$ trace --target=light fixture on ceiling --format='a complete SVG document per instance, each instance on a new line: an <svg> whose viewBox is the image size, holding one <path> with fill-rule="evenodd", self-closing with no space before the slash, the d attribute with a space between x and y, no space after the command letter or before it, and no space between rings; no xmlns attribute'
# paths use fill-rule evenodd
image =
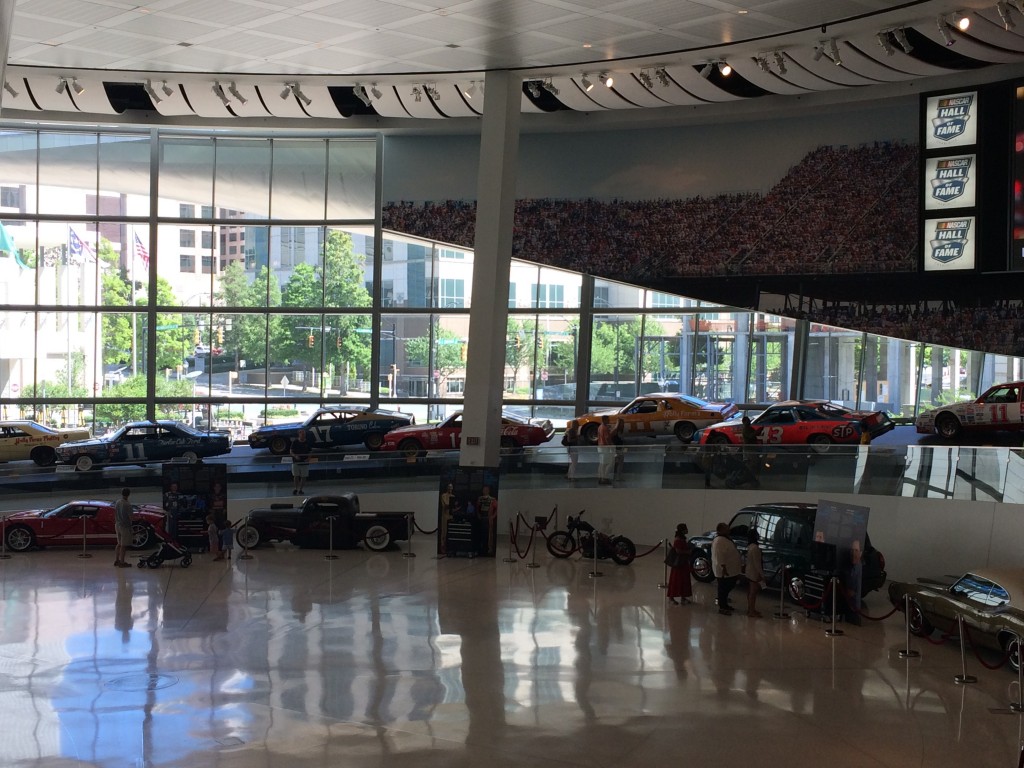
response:
<svg viewBox="0 0 1024 768"><path fill-rule="evenodd" d="M956 41L952 36L950 30L950 26L945 16L941 15L937 17L937 28L946 46L950 46L954 45Z"/></svg>
<svg viewBox="0 0 1024 768"><path fill-rule="evenodd" d="M776 66L780 75L785 75L787 72L785 58L780 51L774 51L773 55Z"/></svg>
<svg viewBox="0 0 1024 768"><path fill-rule="evenodd" d="M422 102L422 92L420 86L414 86L412 89L411 94L416 102Z"/></svg>
<svg viewBox="0 0 1024 768"><path fill-rule="evenodd" d="M760 69L765 73L770 73L770 68L767 56L763 54L758 54L755 58L757 64Z"/></svg>
<svg viewBox="0 0 1024 768"><path fill-rule="evenodd" d="M229 106L230 100L221 84L219 82L215 82L210 90L220 99L225 107Z"/></svg>
<svg viewBox="0 0 1024 768"><path fill-rule="evenodd" d="M592 90L594 86L594 82L589 79L588 73L583 73L581 79L581 83L585 91L588 92Z"/></svg>
<svg viewBox="0 0 1024 768"><path fill-rule="evenodd" d="M72 89L76 95L81 95L86 90L84 86L80 85L76 78L73 77L71 83Z"/></svg>
<svg viewBox="0 0 1024 768"><path fill-rule="evenodd" d="M599 76L599 80L608 88L612 88L614 84L614 78L606 72L602 72Z"/></svg>
<svg viewBox="0 0 1024 768"><path fill-rule="evenodd" d="M670 83L670 79L668 73L664 67L660 67L654 72L657 78L662 87L668 87Z"/></svg>
<svg viewBox="0 0 1024 768"><path fill-rule="evenodd" d="M305 95L301 90L301 86L297 83L285 83L284 87L279 95L282 100L286 100L293 95L307 107L312 103L312 99ZM366 106L370 106L368 102L364 97L367 96L363 87L363 99ZM359 95L359 90L361 86L357 84L354 89L357 96Z"/></svg>
<svg viewBox="0 0 1024 768"><path fill-rule="evenodd" d="M1024 14L1024 0L1012 0L1013 4L1021 14Z"/></svg>
<svg viewBox="0 0 1024 768"><path fill-rule="evenodd" d="M16 98L19 96L19 92L13 87L9 81L5 80L4 83L4 89L11 97Z"/></svg>
<svg viewBox="0 0 1024 768"><path fill-rule="evenodd" d="M704 63L699 73L701 77L705 78L709 77L713 69L713 63L709 61Z"/></svg>
<svg viewBox="0 0 1024 768"><path fill-rule="evenodd" d="M537 81L528 81L527 86L528 91L531 97L535 99L540 98L540 83Z"/></svg>
<svg viewBox="0 0 1024 768"><path fill-rule="evenodd" d="M370 93L372 97L379 100L383 95L381 91L375 82L371 86Z"/></svg>
<svg viewBox="0 0 1024 768"><path fill-rule="evenodd" d="M638 75L638 79L644 87L648 89L652 89L654 84L653 79L649 72L646 70L641 70Z"/></svg>
<svg viewBox="0 0 1024 768"><path fill-rule="evenodd" d="M355 96L363 103L365 107L371 107L372 102L365 86L357 83L353 89Z"/></svg>
<svg viewBox="0 0 1024 768"><path fill-rule="evenodd" d="M724 60L717 62L717 64L719 71L723 77L728 77L732 72L732 67Z"/></svg>
<svg viewBox="0 0 1024 768"><path fill-rule="evenodd" d="M960 31L967 31L971 24L970 18L961 12L953 12L953 19L956 26Z"/></svg>
<svg viewBox="0 0 1024 768"><path fill-rule="evenodd" d="M899 27L892 30L892 33L896 41L900 46L904 53L908 54L912 52L913 48L908 39L905 28Z"/></svg>
<svg viewBox="0 0 1024 768"><path fill-rule="evenodd" d="M548 78L547 80L542 83L542 87L546 90L552 95L555 96L559 95L560 91L558 87L553 84L552 78Z"/></svg>
<svg viewBox="0 0 1024 768"><path fill-rule="evenodd" d="M282 100L287 100L292 93L291 84L286 84L282 90L279 95ZM355 89L359 88L358 83Z"/></svg>
<svg viewBox="0 0 1024 768"><path fill-rule="evenodd" d="M838 41L836 37L832 37L829 41L829 55L835 65L839 67L842 63L838 45Z"/></svg>
<svg viewBox="0 0 1024 768"><path fill-rule="evenodd" d="M239 92L234 81L232 81L229 85L227 90L230 95L236 99L240 104L246 104L248 100Z"/></svg>
<svg viewBox="0 0 1024 768"><path fill-rule="evenodd" d="M296 82L293 86L293 91L297 99L305 106L310 106L313 100L305 94L301 89L301 86Z"/></svg>
<svg viewBox="0 0 1024 768"><path fill-rule="evenodd" d="M435 101L441 101L441 94L437 88L435 83L430 85L425 85L424 90L431 99Z"/></svg>
<svg viewBox="0 0 1024 768"><path fill-rule="evenodd" d="M996 10L1004 26L1004 29L1009 30L1015 26L1015 23L1011 16L1011 7L1008 0L999 0L996 4Z"/></svg>
<svg viewBox="0 0 1024 768"><path fill-rule="evenodd" d="M173 96L175 92L173 88L168 84L166 80L163 81L161 89L165 96L169 97Z"/></svg>
<svg viewBox="0 0 1024 768"><path fill-rule="evenodd" d="M820 42L814 46L813 60L817 62L821 59L824 53L824 42Z"/></svg>
<svg viewBox="0 0 1024 768"><path fill-rule="evenodd" d="M893 56L895 53L895 49L890 40L888 32L883 30L877 33L877 39L879 44L887 56Z"/></svg>
<svg viewBox="0 0 1024 768"><path fill-rule="evenodd" d="M58 79L58 83L55 89L56 93L62 94L66 91L68 83L66 78L62 77Z"/></svg>
<svg viewBox="0 0 1024 768"><path fill-rule="evenodd" d="M475 94L476 90L476 81L471 81L468 87L461 89L462 93L466 99L472 99Z"/></svg>
<svg viewBox="0 0 1024 768"><path fill-rule="evenodd" d="M151 100L155 104L162 102L162 97L157 93L152 84L150 80L146 80L144 85L144 89L147 94Z"/></svg>

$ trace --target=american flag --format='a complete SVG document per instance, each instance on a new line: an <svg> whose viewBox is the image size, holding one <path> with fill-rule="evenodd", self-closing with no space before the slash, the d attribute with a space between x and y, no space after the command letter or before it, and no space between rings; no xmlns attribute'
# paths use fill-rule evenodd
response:
<svg viewBox="0 0 1024 768"><path fill-rule="evenodd" d="M136 258L140 259L144 266L148 267L149 263L149 254L147 249L136 232L134 236L135 252Z"/></svg>

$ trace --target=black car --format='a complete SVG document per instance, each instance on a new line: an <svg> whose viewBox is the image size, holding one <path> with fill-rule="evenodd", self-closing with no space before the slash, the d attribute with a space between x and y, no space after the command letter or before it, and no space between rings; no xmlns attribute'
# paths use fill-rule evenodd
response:
<svg viewBox="0 0 1024 768"><path fill-rule="evenodd" d="M812 554L817 505L812 503L768 503L742 508L730 521L730 534L745 561L748 531L753 528L758 533L768 588L782 589L782 564L788 565L786 589L795 601L803 600L805 575L819 565L816 554ZM866 536L862 578L862 595L882 587L886 579L885 560L882 554L871 545L870 537ZM691 538L693 575L698 580L706 583L714 581L710 548L715 532L708 532Z"/></svg>
<svg viewBox="0 0 1024 768"><path fill-rule="evenodd" d="M306 498L299 506L276 504L251 510L237 529L236 540L240 546L251 549L271 540L288 541L301 547L350 549L362 544L368 549L376 551L384 550L394 541L407 540L409 530L408 515L403 512L361 512L358 496L352 492L333 496L317 496Z"/></svg>
<svg viewBox="0 0 1024 768"><path fill-rule="evenodd" d="M250 446L255 449L268 449L275 455L287 454L292 440L301 428L305 430L314 450L329 450L344 446L363 444L368 450L377 450L381 445L384 435L394 429L415 423L413 415L394 411L346 406L330 406L318 409L303 422L292 422L261 427L251 433L248 439Z"/></svg>

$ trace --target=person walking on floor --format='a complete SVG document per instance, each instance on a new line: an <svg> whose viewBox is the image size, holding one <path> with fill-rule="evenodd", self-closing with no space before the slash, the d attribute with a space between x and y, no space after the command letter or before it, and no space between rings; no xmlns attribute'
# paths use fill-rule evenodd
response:
<svg viewBox="0 0 1024 768"><path fill-rule="evenodd" d="M716 535L712 542L711 548L713 572L717 580L717 597L720 614L730 615L734 612L729 601L730 593L735 586L742 569L741 557L735 544L730 537L730 530L728 524L721 521L716 527Z"/></svg>
<svg viewBox="0 0 1024 768"><path fill-rule="evenodd" d="M579 439L579 428L575 420L568 421L562 440L562 445L567 448L569 465L568 464L567 479L573 482L576 478L579 457L578 453Z"/></svg>
<svg viewBox="0 0 1024 768"><path fill-rule="evenodd" d="M756 530L751 529L748 534L748 545L746 555L745 576L748 583L747 606L747 616L754 618L761 618L762 614L756 608L757 597L762 588L765 577L763 566L762 552L759 545L759 537Z"/></svg>
<svg viewBox="0 0 1024 768"><path fill-rule="evenodd" d="M121 497L115 504L115 529L116 537L115 556L114 567L132 567L126 560L127 551L132 542L132 506L129 500L130 488L124 487L121 492Z"/></svg>
<svg viewBox="0 0 1024 768"><path fill-rule="evenodd" d="M606 414L601 416L601 422L597 434L597 440L599 461L598 468L598 485L611 484L615 460L615 447L613 437L613 431L610 425L610 417Z"/></svg>
<svg viewBox="0 0 1024 768"><path fill-rule="evenodd" d="M293 495L303 495L305 482L309 475L309 459L311 448L305 429L299 429L290 446L290 453L292 461Z"/></svg>
<svg viewBox="0 0 1024 768"><path fill-rule="evenodd" d="M691 567L691 548L687 538L688 529L685 523L679 523L676 528L674 539L671 546L670 558L672 558L666 594L672 604L676 605L689 603L692 596Z"/></svg>

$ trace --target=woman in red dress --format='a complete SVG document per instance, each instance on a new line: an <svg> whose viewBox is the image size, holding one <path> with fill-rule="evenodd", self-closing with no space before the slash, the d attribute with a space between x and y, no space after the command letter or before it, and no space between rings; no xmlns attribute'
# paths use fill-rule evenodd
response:
<svg viewBox="0 0 1024 768"><path fill-rule="evenodd" d="M667 596L673 605L688 604L692 595L691 572L691 548L687 539L688 529L684 522L677 525L672 547L675 554L675 564L670 569L667 591Z"/></svg>

